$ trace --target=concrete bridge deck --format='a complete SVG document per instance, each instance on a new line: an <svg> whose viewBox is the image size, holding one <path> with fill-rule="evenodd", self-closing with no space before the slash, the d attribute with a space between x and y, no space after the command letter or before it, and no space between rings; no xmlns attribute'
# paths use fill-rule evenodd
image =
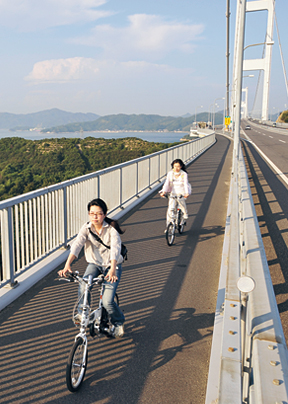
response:
<svg viewBox="0 0 288 404"><path fill-rule="evenodd" d="M131 404L152 404L163 403L200 404L205 402L205 397L216 301L230 180L232 149L230 140L222 136L217 136L217 143L188 167L189 179L193 187L193 193L187 201L189 219L184 233L176 236L175 244L171 247L167 246L164 233L167 202L156 194L123 219L122 224L126 231L122 238L129 250L128 260L123 267L123 274L119 288L120 304L126 316L125 336L122 340L89 339L89 357L87 373L81 390L74 395L66 389L65 376L66 361L77 331L71 320L72 310L77 294L77 285L55 281L57 269L37 284L0 313L1 369L0 404L44 403ZM86 264L82 256L72 267L83 272Z"/></svg>

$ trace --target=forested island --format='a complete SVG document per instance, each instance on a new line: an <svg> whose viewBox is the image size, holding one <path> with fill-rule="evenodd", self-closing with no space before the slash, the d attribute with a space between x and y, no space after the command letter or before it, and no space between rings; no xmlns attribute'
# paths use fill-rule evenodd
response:
<svg viewBox="0 0 288 404"><path fill-rule="evenodd" d="M94 121L73 123L58 126L48 127L42 130L43 133L54 133L90 131L160 131L184 131L189 132L191 126L195 120L195 116L183 117L178 117L154 115L148 115L142 114L138 115L134 114L131 115L121 114L109 115L101 117ZM208 121L208 113L202 113L197 115L197 121ZM223 113L217 113L215 116L215 124L222 123L223 121Z"/></svg>
<svg viewBox="0 0 288 404"><path fill-rule="evenodd" d="M2 200L57 183L124 162L173 146L179 143L159 143L149 142L133 137L118 139L110 139L87 137L83 139L77 138L72 138L46 139L34 141L16 137L0 139L0 200Z"/></svg>

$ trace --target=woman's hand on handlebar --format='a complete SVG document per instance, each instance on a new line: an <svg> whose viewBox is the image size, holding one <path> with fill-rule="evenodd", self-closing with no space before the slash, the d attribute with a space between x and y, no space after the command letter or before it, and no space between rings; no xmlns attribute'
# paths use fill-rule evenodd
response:
<svg viewBox="0 0 288 404"><path fill-rule="evenodd" d="M164 198L166 195L166 193L164 192L160 192L160 196Z"/></svg>

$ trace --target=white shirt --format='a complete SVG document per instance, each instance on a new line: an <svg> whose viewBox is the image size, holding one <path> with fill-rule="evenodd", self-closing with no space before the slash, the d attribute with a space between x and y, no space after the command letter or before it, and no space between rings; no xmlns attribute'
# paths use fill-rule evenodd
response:
<svg viewBox="0 0 288 404"><path fill-rule="evenodd" d="M83 246L84 246L84 250L85 256L87 263L94 263L94 264L106 267L110 265L110 261L114 259L119 264L123 262L123 258L121 255L121 239L119 234L116 229L104 221L103 222L103 226L99 235L102 241L108 246L110 246L110 249L108 249L95 239L89 230L90 228L93 233L92 223L88 222L83 225L71 247L71 254L78 256Z"/></svg>
<svg viewBox="0 0 288 404"><path fill-rule="evenodd" d="M181 175L177 176L176 177L174 170L172 170L168 172L166 180L163 187L162 191L166 193L170 193L173 195L187 195L191 193L191 189L189 192L188 178L188 174L182 170L180 170L179 174Z"/></svg>

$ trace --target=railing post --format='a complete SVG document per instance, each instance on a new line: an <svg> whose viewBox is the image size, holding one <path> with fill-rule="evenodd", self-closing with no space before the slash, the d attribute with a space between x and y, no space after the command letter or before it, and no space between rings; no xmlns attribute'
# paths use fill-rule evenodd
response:
<svg viewBox="0 0 288 404"><path fill-rule="evenodd" d="M64 187L63 190L63 227L64 241L64 245L66 249L68 242L68 229L67 212L67 187Z"/></svg>
<svg viewBox="0 0 288 404"><path fill-rule="evenodd" d="M119 185L120 183L119 190L119 194L120 192L119 199L119 205L121 209L122 207L123 191L122 192L123 183L122 174L123 176L122 169L123 168L120 168L119 173Z"/></svg>
<svg viewBox="0 0 288 404"><path fill-rule="evenodd" d="M136 191L135 189L136 193L137 198L139 195L138 196L139 190L139 164L137 160L136 167Z"/></svg>
<svg viewBox="0 0 288 404"><path fill-rule="evenodd" d="M14 245L14 236L12 214L12 206L2 210L1 227L2 251L2 257L3 273L5 280L9 280L9 285L12 289L18 285L18 282L14 280L15 268Z"/></svg>
<svg viewBox="0 0 288 404"><path fill-rule="evenodd" d="M149 155L149 180L148 184L150 185L148 185L151 190L151 159Z"/></svg>

